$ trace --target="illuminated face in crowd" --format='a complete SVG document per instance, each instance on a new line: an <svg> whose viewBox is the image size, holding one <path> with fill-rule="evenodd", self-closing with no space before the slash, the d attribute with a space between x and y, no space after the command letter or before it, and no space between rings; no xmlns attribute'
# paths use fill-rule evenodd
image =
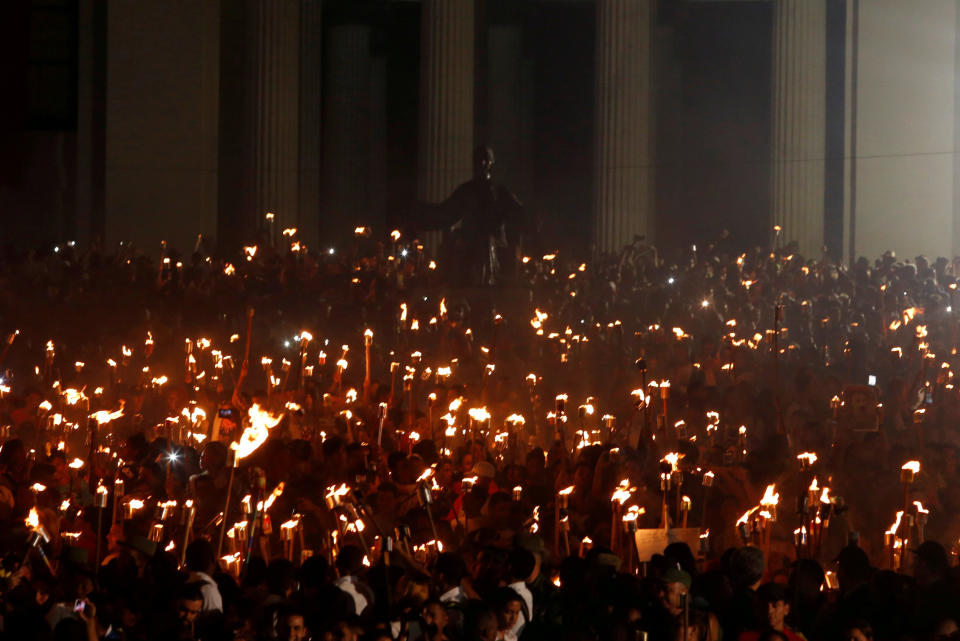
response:
<svg viewBox="0 0 960 641"><path fill-rule="evenodd" d="M298 614L293 614L286 617L282 623L279 637L281 641L305 641L308 637L308 632L303 617Z"/></svg>
<svg viewBox="0 0 960 641"><path fill-rule="evenodd" d="M682 595L686 595L688 592L686 585L680 582L672 582L666 584L663 594L662 603L671 615L678 616L682 613L681 599Z"/></svg>
<svg viewBox="0 0 960 641"><path fill-rule="evenodd" d="M442 487L447 488L452 484L453 478L453 466L449 461L445 461L439 465L436 472L437 483Z"/></svg>
<svg viewBox="0 0 960 641"><path fill-rule="evenodd" d="M774 630L782 630L784 626L786 617L790 609L789 604L782 600L778 600L767 604L767 618L769 627Z"/></svg>
<svg viewBox="0 0 960 641"><path fill-rule="evenodd" d="M192 625L201 611L203 603L202 600L192 600L182 599L179 603L177 612L180 623L188 625Z"/></svg>
<svg viewBox="0 0 960 641"><path fill-rule="evenodd" d="M449 619L448 615L444 607L438 603L430 603L424 610L424 619L427 624L435 626L437 630L442 630L447 626Z"/></svg>
<svg viewBox="0 0 960 641"><path fill-rule="evenodd" d="M516 600L510 600L497 614L499 630L503 631L512 629L516 624L522 611L522 605L520 601Z"/></svg>

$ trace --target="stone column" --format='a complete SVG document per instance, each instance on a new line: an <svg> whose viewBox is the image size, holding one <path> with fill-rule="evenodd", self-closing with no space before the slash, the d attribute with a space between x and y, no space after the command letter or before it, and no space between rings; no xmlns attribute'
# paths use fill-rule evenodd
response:
<svg viewBox="0 0 960 641"><path fill-rule="evenodd" d="M76 237L83 247L99 230L94 230L92 222L93 207L94 163L94 121L95 105L94 101L95 47L96 49L94 0L80 0L77 4L77 79L77 126L76 147L77 151L76 172Z"/></svg>
<svg viewBox="0 0 960 641"><path fill-rule="evenodd" d="M418 166L418 198L430 202L439 202L448 196L454 188L471 177L474 118L474 78L475 0L423 0L421 23L420 99Z"/></svg>
<svg viewBox="0 0 960 641"><path fill-rule="evenodd" d="M211 238L216 232L217 208L220 66L220 1L198 3L190 0L170 0L162 3L133 0L110 1L106 17L106 67L104 173L105 204L104 217L106 245L128 240L155 253L163 239L186 255L193 249L198 233ZM85 120L96 112L92 105L81 114ZM92 137L95 125L90 123Z"/></svg>
<svg viewBox="0 0 960 641"><path fill-rule="evenodd" d="M772 168L771 197L773 225L781 225L780 244L797 241L801 253L807 258L820 259L824 240L824 196L826 122L826 0L775 0L773 23L773 63Z"/></svg>
<svg viewBox="0 0 960 641"><path fill-rule="evenodd" d="M515 191L523 173L524 72L522 29L519 24L499 24L489 26L487 37L488 45L488 59L487 142L495 153L495 174L500 181Z"/></svg>
<svg viewBox="0 0 960 641"><path fill-rule="evenodd" d="M369 209L366 221L377 230L384 230L387 208L388 163L387 80L387 60L383 57L376 56L371 58L369 90L369 138L370 171L367 180L368 202Z"/></svg>
<svg viewBox="0 0 960 641"><path fill-rule="evenodd" d="M250 165L252 174L249 186L252 192L249 203L255 225L262 229L265 214L272 211L276 217L274 228L278 230L297 224L299 203L299 110L300 0L250 0L248 17L250 30L248 40L251 44L249 77L250 81L250 117L248 121Z"/></svg>
<svg viewBox="0 0 960 641"><path fill-rule="evenodd" d="M636 234L649 236L653 183L652 163L651 90L651 36L653 8L651 0L597 0L595 124L594 244L597 251L614 251L631 242Z"/></svg>
<svg viewBox="0 0 960 641"><path fill-rule="evenodd" d="M320 195L322 43L322 0L302 0L300 10L300 84L299 97L300 107L299 130L299 189L298 222L299 236L308 246L315 247L319 241Z"/></svg>
<svg viewBox="0 0 960 641"><path fill-rule="evenodd" d="M326 89L324 100L326 128L323 140L325 162L323 169L324 216L322 222L324 242L333 241L332 237L341 237L354 225L371 224L368 218L368 181L370 170L370 114L371 26L363 24L343 24L330 27L327 32Z"/></svg>

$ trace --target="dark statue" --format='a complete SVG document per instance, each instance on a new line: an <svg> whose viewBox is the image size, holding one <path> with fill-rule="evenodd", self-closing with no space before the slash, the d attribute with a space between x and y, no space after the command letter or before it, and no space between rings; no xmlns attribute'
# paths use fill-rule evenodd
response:
<svg viewBox="0 0 960 641"><path fill-rule="evenodd" d="M494 153L489 147L480 146L473 153L474 177L461 185L443 202L435 205L420 204L419 211L418 231L438 230L443 233L443 243L440 253L441 262L453 281L459 285L486 285L503 284L515 274L521 247L529 243L533 234L523 206L507 188L493 181L492 176Z"/></svg>

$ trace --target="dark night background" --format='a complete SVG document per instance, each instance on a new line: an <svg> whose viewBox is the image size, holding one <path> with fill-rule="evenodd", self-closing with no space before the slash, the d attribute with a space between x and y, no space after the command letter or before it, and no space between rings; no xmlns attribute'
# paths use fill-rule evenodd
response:
<svg viewBox="0 0 960 641"><path fill-rule="evenodd" d="M772 7L766 2L690 2L662 0L657 7L654 68L656 176L654 241L666 248L709 241L726 227L741 247L765 242L769 205L771 42ZM75 210L78 60L77 56L78 0L14 0L6 5L0 41L4 91L0 106L0 208L4 245L20 248L75 238L79 227ZM486 71L483 30L500 19L522 21L524 49L532 71L526 89L530 98L530 178L500 171L494 173L542 218L549 240L564 249L585 252L590 234L595 16L592 2L514 2L478 1L475 113L477 142L485 140ZM370 211L369 220L399 221L410 207L416 192L419 8L417 2L329 2L324 3L323 28L345 21L363 20L373 24L372 49L386 60L387 193L383 195L384 211ZM241 65L229 43L242 36L242 14L231 9L238 3L223 2L221 15L220 200L221 217L237 193L228 189L238 138L230 133L239 125L230 101ZM95 235L103 227L103 102L99 121L94 117L95 150L90 228ZM94 90L104 88L104 0L93 0L101 47L93 62Z"/></svg>

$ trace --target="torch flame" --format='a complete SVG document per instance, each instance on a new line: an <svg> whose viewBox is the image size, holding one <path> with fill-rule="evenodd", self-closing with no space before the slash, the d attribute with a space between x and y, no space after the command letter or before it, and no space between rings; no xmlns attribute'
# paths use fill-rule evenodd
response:
<svg viewBox="0 0 960 641"><path fill-rule="evenodd" d="M272 506L277 498L279 498L283 493L285 486L285 482L280 482L267 499L263 503L262 510L269 510Z"/></svg>
<svg viewBox="0 0 960 641"><path fill-rule="evenodd" d="M645 508L638 506L629 506L627 513L622 516L622 521L626 523L632 522L637 520L640 515L645 514Z"/></svg>
<svg viewBox="0 0 960 641"><path fill-rule="evenodd" d="M896 518L895 522L891 526L885 533L896 536L897 531L899 530L904 512L901 510L897 511Z"/></svg>
<svg viewBox="0 0 960 641"><path fill-rule="evenodd" d="M471 419L481 422L484 421L489 420L491 416L485 407L478 408L469 408L468 413Z"/></svg>
<svg viewBox="0 0 960 641"><path fill-rule="evenodd" d="M269 430L273 428L280 422L282 415L275 416L260 408L259 404L254 403L248 411L248 416L250 425L244 430L236 447L236 459L243 459L250 455L264 443L269 435Z"/></svg>
<svg viewBox="0 0 960 641"><path fill-rule="evenodd" d="M760 506L774 506L778 504L779 500L779 493L775 493L775 484L771 484L767 486L764 494L760 501Z"/></svg>
<svg viewBox="0 0 960 641"><path fill-rule="evenodd" d="M672 452L667 454L663 457L662 461L671 465L671 470L674 472L678 471L678 464L680 459L685 456L676 452Z"/></svg>
<svg viewBox="0 0 960 641"><path fill-rule="evenodd" d="M625 503L636 489L635 487L630 487L629 479L623 479L613 493L611 497L611 502L618 502L621 506Z"/></svg>
<svg viewBox="0 0 960 641"><path fill-rule="evenodd" d="M921 466L920 462L916 460L912 460L903 464L901 470L910 470L914 474L918 474L920 470Z"/></svg>
<svg viewBox="0 0 960 641"><path fill-rule="evenodd" d="M123 416L123 410L122 408L113 412L109 412L105 410L98 411L90 415L90 417L96 420L99 425L103 425Z"/></svg>
<svg viewBox="0 0 960 641"><path fill-rule="evenodd" d="M758 507L753 507L744 513L737 521L735 525L739 526L748 522L753 513L757 511Z"/></svg>
<svg viewBox="0 0 960 641"><path fill-rule="evenodd" d="M344 482L339 486L331 486L328 488L327 497L342 497L349 493L349 488Z"/></svg>

